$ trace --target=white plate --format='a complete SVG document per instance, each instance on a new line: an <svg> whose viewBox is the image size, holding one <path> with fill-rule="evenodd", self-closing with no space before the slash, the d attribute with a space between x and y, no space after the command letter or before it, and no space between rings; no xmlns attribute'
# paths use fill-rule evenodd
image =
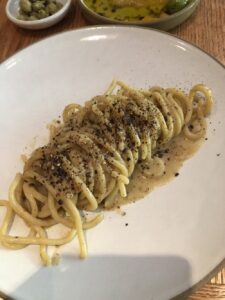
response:
<svg viewBox="0 0 225 300"><path fill-rule="evenodd" d="M60 114L64 106L73 101L82 103L91 97L104 91L114 77L137 87L145 87L153 85L178 86L186 90L196 83L203 82L212 88L215 101L208 130L208 140L196 155L183 166L180 176L167 185L157 189L146 198L124 208L127 214L123 217L115 212L106 213L105 221L87 233L89 257L85 262L78 259L78 246L76 241L61 249L63 254L61 264L57 267L44 268L40 266L37 247L30 247L16 252L0 249L0 291L22 300L68 299L131 300L168 299L186 290L198 282L224 259L225 245L225 200L225 179L225 115L224 92L225 72L223 67L202 51L172 36L152 30L128 27L95 27L63 33L42 41L18 53L0 65L0 152L0 177L1 197L7 197L7 189L15 173L21 169L20 154L31 150L47 138L46 124ZM18 230L22 225L17 221ZM1 209L0 218L4 215ZM37 135L36 145L34 139Z"/></svg>

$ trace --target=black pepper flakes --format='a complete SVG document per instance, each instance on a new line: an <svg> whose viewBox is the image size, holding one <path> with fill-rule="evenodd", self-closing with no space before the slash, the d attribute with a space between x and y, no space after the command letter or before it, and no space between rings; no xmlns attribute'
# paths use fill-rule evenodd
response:
<svg viewBox="0 0 225 300"><path fill-rule="evenodd" d="M59 199L58 202L59 205L63 205L64 203L65 202L61 199Z"/></svg>
<svg viewBox="0 0 225 300"><path fill-rule="evenodd" d="M194 127L191 123L188 127L190 130L191 132L194 128Z"/></svg>

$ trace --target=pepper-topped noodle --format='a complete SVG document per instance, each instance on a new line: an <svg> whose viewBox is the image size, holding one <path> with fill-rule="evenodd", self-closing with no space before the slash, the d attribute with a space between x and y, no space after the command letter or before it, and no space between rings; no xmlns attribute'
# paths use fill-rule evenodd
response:
<svg viewBox="0 0 225 300"><path fill-rule="evenodd" d="M196 140L201 138L205 135L206 125L205 117L211 112L212 104L211 91L205 86L201 84L193 87L188 95L174 88L166 89L159 87L153 87L147 90L140 90L134 89L122 82L114 81L105 94L94 97L83 106L71 104L64 109L63 116L63 124L52 134L48 144L35 150L25 164L23 174L17 174L9 190L9 201L0 201L0 205L5 206L7 210L0 232L0 241L3 246L14 249L19 249L31 244L40 245L40 252L43 262L47 265L58 262L58 256L48 257L47 246L59 246L71 241L77 233L80 246L80 256L84 259L87 255L87 249L83 231L96 225L104 218L101 213L96 212L96 216L91 221L86 219L81 211L94 211L98 208L111 208L115 206L117 197L127 197L127 185L132 184L132 176L136 167L142 168L144 173L157 176L163 176L165 166L163 161L160 157L160 151L169 152L164 148L169 142L182 133L187 139ZM21 217L29 228L30 232L27 237L16 237L8 235L15 215ZM48 238L47 229L56 224L62 224L68 228L67 234L59 239Z"/></svg>

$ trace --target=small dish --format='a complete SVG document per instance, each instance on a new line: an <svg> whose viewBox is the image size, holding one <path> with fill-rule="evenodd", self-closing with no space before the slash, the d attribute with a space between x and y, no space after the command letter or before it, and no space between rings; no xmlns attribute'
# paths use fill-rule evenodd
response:
<svg viewBox="0 0 225 300"><path fill-rule="evenodd" d="M6 12L8 19L18 26L22 28L35 30L47 28L54 25L63 19L67 13L70 7L71 1L72 0L57 0L63 4L63 6L59 11L52 15L48 17L39 20L31 21L26 21L17 19L17 17L19 13L19 0L8 0L6 7Z"/></svg>
<svg viewBox="0 0 225 300"><path fill-rule="evenodd" d="M81 8L83 14L86 19L91 23L96 25L97 24L107 24L130 25L136 25L148 27L152 27L158 29L167 31L177 26L182 23L192 15L197 7L200 1L201 0L191 0L189 4L184 8L176 13L157 19L159 20L149 21L140 21L134 22L124 21L120 21L116 20L106 17L100 15L93 10L88 7L84 2L84 0L78 0L78 2Z"/></svg>

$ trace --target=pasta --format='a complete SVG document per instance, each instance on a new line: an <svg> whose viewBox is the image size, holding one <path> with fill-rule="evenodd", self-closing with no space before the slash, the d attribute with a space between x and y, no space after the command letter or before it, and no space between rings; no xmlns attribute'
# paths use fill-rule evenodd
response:
<svg viewBox="0 0 225 300"><path fill-rule="evenodd" d="M113 81L105 94L95 97L81 106L77 104L71 104L65 107L63 114L63 124L53 131L48 144L35 150L25 164L23 174L17 174L9 189L9 201L0 200L0 206L5 206L7 211L0 229L0 241L2 246L12 249L20 249L32 244L40 246L40 255L44 264L49 265L58 262L57 254L50 257L47 250L49 246L58 246L71 242L77 234L80 247L80 257L84 259L87 255L86 243L83 231L94 227L103 220L103 214L98 212L102 208L114 208L116 196L127 197L127 189L136 166L140 166L148 173L162 176L164 169L164 162L155 155L156 151L168 143L182 132L188 139L197 140L204 137L206 129L206 117L212 110L212 98L211 91L205 86L201 84L194 86L188 95L174 88L164 89L160 87L154 87L147 90L140 90L134 89L119 81ZM15 215L23 219L30 231L26 237L19 237L10 235L10 231ZM48 237L48 228L60 223L69 229L65 236L53 239ZM92 211L97 214L93 219L88 220L81 211ZM155 168L145 168L148 163Z"/></svg>

